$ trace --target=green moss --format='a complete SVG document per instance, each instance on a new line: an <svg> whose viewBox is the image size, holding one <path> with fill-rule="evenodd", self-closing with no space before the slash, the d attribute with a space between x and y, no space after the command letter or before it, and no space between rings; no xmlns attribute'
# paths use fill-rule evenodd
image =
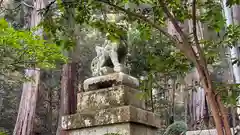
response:
<svg viewBox="0 0 240 135"><path fill-rule="evenodd" d="M173 124L169 125L164 134L165 135L185 135L187 130L187 126L185 122L179 121L174 122Z"/></svg>

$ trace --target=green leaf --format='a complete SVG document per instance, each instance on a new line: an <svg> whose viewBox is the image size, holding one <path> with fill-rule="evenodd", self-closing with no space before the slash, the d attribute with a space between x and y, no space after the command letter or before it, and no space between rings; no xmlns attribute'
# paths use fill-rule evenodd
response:
<svg viewBox="0 0 240 135"><path fill-rule="evenodd" d="M226 5L230 7L236 4L237 5L239 5L240 4L240 0L227 0L226 3Z"/></svg>
<svg viewBox="0 0 240 135"><path fill-rule="evenodd" d="M34 67L47 68L52 68L56 65L56 61L66 61L66 58L62 55L61 50L56 44L53 44L51 40L46 41L44 40L40 37L32 34L32 32L28 31L24 31L16 30L9 26L7 22L3 19L1 19L0 22L0 48L3 52L2 59L2 63L6 64L6 67L10 69L15 70L19 67L26 68ZM38 29L39 28L33 28L34 31Z"/></svg>

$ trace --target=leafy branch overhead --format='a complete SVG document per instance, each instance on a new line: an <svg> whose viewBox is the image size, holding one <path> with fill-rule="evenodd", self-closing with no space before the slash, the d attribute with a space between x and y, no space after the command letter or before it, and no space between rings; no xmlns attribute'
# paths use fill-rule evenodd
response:
<svg viewBox="0 0 240 135"><path fill-rule="evenodd" d="M56 61L62 61L62 62L66 61L66 58L62 55L61 48L57 46L53 43L50 42L52 41L46 41L39 37L31 33L34 33L30 31L24 31L16 30L9 25L4 19L0 19L0 45L1 73L5 73L4 69L7 69L11 71L19 71L19 69L38 67L39 68L51 68L55 67Z"/></svg>
<svg viewBox="0 0 240 135"><path fill-rule="evenodd" d="M128 0L122 1L100 0L77 0L65 2L57 0L50 3L43 11L46 15L50 13L60 12L56 18L52 19L54 21L49 23L47 18L44 25L46 29L52 35L56 35L60 30L63 34L64 29L60 22L65 18L65 8L75 8L75 20L79 25L86 24L98 29L102 32L109 33L109 38L112 40L118 40L127 30L120 25L115 23L107 22L105 16L109 13L121 14L123 17L121 19L126 22L131 27L133 24L137 30L148 39L153 36L149 29L155 29L167 38L179 49L184 53L185 57L189 59L194 65L197 65L206 70L206 64L214 64L220 60L220 54L217 48L233 46L235 45L233 42L239 39L238 32L240 28L237 26L228 26L225 30L225 19L222 14L222 6L220 2L210 0L204 1L194 0L193 3L185 1L175 0L167 0L163 1L157 0ZM212 31L219 35L218 39L198 38L199 23L204 24L209 31ZM192 33L183 30L180 24L186 20L193 20L192 25L189 29L192 29ZM166 24L170 21L180 36L174 35L168 32L166 28ZM55 41L66 42L61 38ZM71 39L71 36L67 37L64 38ZM197 52L194 48L197 48Z"/></svg>
<svg viewBox="0 0 240 135"><path fill-rule="evenodd" d="M102 25L106 23L103 18L95 18L96 15L104 16L104 14L109 13L117 13L117 14L121 13L127 15L123 19L129 23L135 22L136 20L140 24L145 24L150 26L158 30L168 38L174 42L182 50L181 43L182 39L177 39L176 36L172 35L166 31L165 27L166 27L165 23L167 19L175 18L172 20L177 24L181 23L185 20L192 19L192 14L189 10L189 7L191 7L192 3L183 2L179 1L166 1L164 5L161 1L153 0L149 1L140 1L136 0L132 1L117 1L97 0L99 1L89 0L85 1L79 0L74 0L76 1L69 2L55 1L57 6L53 6L54 4L52 1L43 12L45 11L45 14L53 10L54 11L58 6L61 10L64 6L68 5L68 7L76 7L76 12L75 19L77 23L82 24L88 24L105 32L108 31L114 31L108 27L110 25ZM214 1L208 0L204 2L198 1L197 0L195 8L200 9L204 9L201 14L196 14L195 19L205 24L207 24L208 28L215 30L217 33L224 29L225 21L221 11L221 3ZM144 12L139 12L140 3L151 5L150 11ZM116 37L116 33L110 32L114 37ZM189 38L192 36L187 34L185 38ZM179 27L177 31L182 31ZM63 13L61 17L65 17ZM142 29L139 31L143 31L146 29ZM63 10L60 11L64 12ZM122 32L117 32L118 33Z"/></svg>

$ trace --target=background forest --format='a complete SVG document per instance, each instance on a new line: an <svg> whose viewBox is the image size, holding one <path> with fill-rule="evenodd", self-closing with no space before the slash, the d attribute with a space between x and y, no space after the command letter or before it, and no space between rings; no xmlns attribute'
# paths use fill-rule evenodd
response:
<svg viewBox="0 0 240 135"><path fill-rule="evenodd" d="M146 101L147 109L160 115L162 120L162 129L159 130L159 134L171 134L172 130L166 127L180 121L187 125L187 130L217 129L218 135L231 135L230 128L235 128L236 135L239 123L238 101L239 93L240 73L239 50L238 41L240 37L240 9L238 0L131 0L117 1L105 0L0 0L0 80L0 134L27 135L65 135L60 126L60 119L62 115L73 114L76 110L76 93L84 91L82 85L83 81L92 75L90 69L91 61L96 55L95 46L104 44L105 39L109 39L113 42L127 42L128 48L128 53L125 64L128 69L128 73L140 80L141 84L140 90L144 92L139 98Z"/></svg>

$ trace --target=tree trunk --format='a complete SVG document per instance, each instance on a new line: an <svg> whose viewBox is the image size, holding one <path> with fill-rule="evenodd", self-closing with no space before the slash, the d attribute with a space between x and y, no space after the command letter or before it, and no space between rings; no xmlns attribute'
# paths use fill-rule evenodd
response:
<svg viewBox="0 0 240 135"><path fill-rule="evenodd" d="M234 24L239 25L240 23L240 12L239 14L240 10L240 5L235 5L231 8L233 8L233 12L232 10ZM239 74L235 75L239 78L240 78L240 65L239 67L238 64L236 64L232 66L237 66L239 73L238 71ZM236 47L238 52L238 56L236 57L240 58L239 53L239 46L240 42L238 40L238 46ZM238 115L240 116L240 108L237 108ZM234 83L238 83L239 84L240 83L240 79ZM240 105L240 101L238 98L238 105ZM240 120L240 117L239 118Z"/></svg>
<svg viewBox="0 0 240 135"><path fill-rule="evenodd" d="M189 98L189 94L187 89L186 88L182 88L182 87L181 85L181 89L183 89L184 93L184 119L185 123L188 123L188 110Z"/></svg>
<svg viewBox="0 0 240 135"><path fill-rule="evenodd" d="M217 95L217 98L215 98L217 101L221 114L223 120L223 124L225 131L226 135L231 135L232 134L231 131L229 123L228 115L228 111L227 113L226 109L221 101L220 97L221 96Z"/></svg>
<svg viewBox="0 0 240 135"><path fill-rule="evenodd" d="M65 135L65 132L61 130L61 117L64 115L72 114L76 112L76 91L77 91L75 86L76 72L76 63L67 63L69 64L64 64L62 70L61 88L60 103L60 110L59 119L58 123L59 123L57 131L57 135Z"/></svg>
<svg viewBox="0 0 240 135"><path fill-rule="evenodd" d="M203 85L206 95L207 100L210 106L215 123L218 134L219 135L231 135L230 125L229 127L229 125L227 116L225 112L225 108L221 102L220 97L219 95L216 95L215 91L213 88L208 71L205 71L201 69L202 68L198 66L197 69L201 79L202 77L203 79ZM208 74L205 73L207 72Z"/></svg>
<svg viewBox="0 0 240 135"><path fill-rule="evenodd" d="M51 135L53 132L52 124L53 118L52 116L53 112L53 108L52 110L53 104L52 105L53 100L52 102L53 96L53 90L48 88L47 91L47 102L48 100L47 109L47 114L46 112L47 116L47 121L46 126L47 124L49 134Z"/></svg>
<svg viewBox="0 0 240 135"><path fill-rule="evenodd" d="M176 80L175 79L171 80L173 81L172 84L172 100L171 111L172 123L170 124L174 123L175 119L175 100L176 86Z"/></svg>
<svg viewBox="0 0 240 135"><path fill-rule="evenodd" d="M177 20L176 20L163 1L159 1L163 9L163 10L168 17L175 29L179 35L182 41L182 44L176 44L176 45L185 55L189 60L191 60L197 69L201 83L202 84L206 94L207 100L210 105L214 119L215 122L218 135L224 135L226 132L226 135L231 135L230 129L229 125L227 121L227 117L224 113L224 109L225 109L223 105L220 101L220 96L216 94L214 88L213 90L212 80L210 77L210 72L208 71L207 62L204 56L204 54L199 42L197 33L197 29L196 24L197 24L196 15L196 0L193 0L192 9L192 17L193 25L192 29L193 31L194 43L189 43L188 33L185 33L179 25ZM223 121L221 120L223 117Z"/></svg>
<svg viewBox="0 0 240 135"><path fill-rule="evenodd" d="M35 69L31 70L32 69L27 69L26 72L26 76L28 77L32 77L34 81L25 82L23 85L23 90L21 99L19 107L18 115L14 130L13 135L31 135L33 126L33 122L35 113L36 104L38 91L38 86L40 74L40 71Z"/></svg>
<svg viewBox="0 0 240 135"><path fill-rule="evenodd" d="M76 63L68 63L63 66L62 80L61 85L62 89L61 98L64 99L60 102L62 102L62 109L63 115L72 114L76 112L76 91L75 87L76 71Z"/></svg>
<svg viewBox="0 0 240 135"><path fill-rule="evenodd" d="M33 80L26 82L24 82L23 87L23 89L20 103L19 108L18 115L16 123L14 130L13 135L30 135L32 134L33 124L35 113L38 91L38 87L40 76L40 70L38 69L26 69L25 72L26 76L31 78ZM38 10L44 8L45 3L41 0L37 0L33 2L32 2L34 8L31 13L25 13L29 15L26 19L28 20L26 24L25 25L27 26L34 27L38 25L40 23L41 17L38 13ZM40 33L35 33L38 34L42 34Z"/></svg>
<svg viewBox="0 0 240 135"><path fill-rule="evenodd" d="M77 65L74 59L73 58L73 51L70 51L66 52L66 54L71 60L70 62L64 65L63 64L62 72L61 87L60 106L60 111L58 124L57 135L64 135L66 134L65 131L61 130L61 118L63 115L67 115L75 113L76 111L77 88L75 82L76 78L76 67ZM65 20L65 25L69 26L68 27L66 35L72 40L74 40L76 39L74 13L74 8L72 8L67 6L63 8L65 8L65 12L64 14L66 19ZM72 0L61 0L64 2L72 2Z"/></svg>

